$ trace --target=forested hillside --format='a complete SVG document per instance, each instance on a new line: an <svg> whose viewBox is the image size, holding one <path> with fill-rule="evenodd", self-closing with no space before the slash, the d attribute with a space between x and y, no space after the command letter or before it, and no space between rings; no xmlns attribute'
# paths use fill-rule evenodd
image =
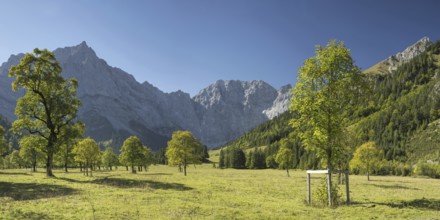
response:
<svg viewBox="0 0 440 220"><path fill-rule="evenodd" d="M413 164L422 159L438 160L440 154L439 149L440 141L438 137L440 133L438 128L440 115L440 41L430 45L426 51L408 62L401 65L394 72L387 74L379 73L375 74L370 71L368 75L371 90L365 92L364 101L356 106L349 116L351 130L353 130L356 145L369 141L375 141L384 152L384 156L387 161L403 164ZM259 126L237 139L227 144L222 148L235 147L245 149L261 146L266 146L266 157L273 156L278 150L280 141L286 138L295 145L294 166L300 168L315 166L317 162L313 153L305 151L300 143L294 143L293 136L294 132L289 123L292 113L287 112Z"/></svg>

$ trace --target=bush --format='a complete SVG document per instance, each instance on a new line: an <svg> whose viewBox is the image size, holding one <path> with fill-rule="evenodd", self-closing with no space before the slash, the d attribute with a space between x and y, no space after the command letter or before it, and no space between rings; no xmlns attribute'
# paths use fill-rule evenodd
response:
<svg viewBox="0 0 440 220"><path fill-rule="evenodd" d="M403 162L393 161L387 161L383 160L385 161L381 161L377 168L377 169L372 172L373 175L390 175L403 176L407 176L411 175L412 171L411 166L407 164L401 163Z"/></svg>
<svg viewBox="0 0 440 220"><path fill-rule="evenodd" d="M414 170L415 174L423 176L427 176L433 178L440 178L440 164L436 164L424 162L419 162L417 165L416 169Z"/></svg>
<svg viewBox="0 0 440 220"><path fill-rule="evenodd" d="M328 196L327 181L327 177L323 178L314 195L314 197L313 201L316 201L315 206L323 207L328 206ZM339 186L337 182L337 178L331 178L333 179L331 188L332 192L331 196L332 201L332 205L335 207L342 203L342 195L341 195Z"/></svg>
<svg viewBox="0 0 440 220"><path fill-rule="evenodd" d="M278 167L278 164L277 164L273 155L271 155L266 158L266 163L267 167L272 168L274 169Z"/></svg>

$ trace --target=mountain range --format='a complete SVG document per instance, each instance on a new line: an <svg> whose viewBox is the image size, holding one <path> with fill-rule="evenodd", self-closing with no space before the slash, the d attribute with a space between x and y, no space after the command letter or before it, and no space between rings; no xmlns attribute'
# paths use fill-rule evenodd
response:
<svg viewBox="0 0 440 220"><path fill-rule="evenodd" d="M78 113L78 119L86 124L86 136L90 136L104 145L111 145L117 149L129 135L136 135L148 146L153 149L158 149L165 146L173 131L180 130L190 130L201 142L209 147L216 147L236 138L252 128L286 111L291 97L290 92L291 85L287 85L277 90L267 83L259 80L251 81L219 80L203 89L196 95L192 97L187 93L180 91L166 93L147 82L140 83L131 75L118 68L110 66L105 60L99 58L94 51L85 41L76 46L59 48L54 51L57 61L61 64L63 71L62 75L66 78L76 78L79 83L77 94L83 104ZM25 91L12 92L11 87L12 78L8 77L9 68L13 65L17 65L24 54L11 55L9 59L0 66L0 114L4 115L9 121L15 120L14 111L17 99L23 95Z"/></svg>

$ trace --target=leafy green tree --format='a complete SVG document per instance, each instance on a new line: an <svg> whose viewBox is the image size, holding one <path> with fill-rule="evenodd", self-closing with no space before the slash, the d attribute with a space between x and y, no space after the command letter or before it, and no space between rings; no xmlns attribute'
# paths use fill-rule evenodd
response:
<svg viewBox="0 0 440 220"><path fill-rule="evenodd" d="M145 172L146 171L147 171L149 164L150 166L153 162L153 156L151 151L148 147L144 146L143 145L142 153L142 157L140 161L139 166L140 166L142 170L142 166Z"/></svg>
<svg viewBox="0 0 440 220"><path fill-rule="evenodd" d="M344 130L347 124L346 116L352 106L356 100L357 94L362 91L363 86L362 79L359 68L355 66L349 51L342 43L333 40L328 43L326 47L318 46L315 51L317 55L305 61L303 66L299 69L297 82L293 90L292 104L290 108L294 115L290 122L294 130L298 131L298 135L306 149L315 151L319 157L325 162L328 169L332 169L333 164L338 160L338 155Z"/></svg>
<svg viewBox="0 0 440 220"><path fill-rule="evenodd" d="M382 160L383 156L383 151L380 149L376 148L376 146L375 142L370 141L361 145L361 146L357 148L354 154L353 158L350 162L350 165L351 169L357 169L366 172L368 182L370 179L370 175L371 171L376 169L380 164Z"/></svg>
<svg viewBox="0 0 440 220"><path fill-rule="evenodd" d="M23 161L28 164L31 165L32 172L36 172L37 164L38 161L42 161L43 160L45 155L42 151L43 147L45 146L46 142L43 137L35 136L25 136L19 141L20 149L19 154Z"/></svg>
<svg viewBox="0 0 440 220"><path fill-rule="evenodd" d="M20 155L18 150L14 149L9 156L9 163L11 167L8 168L22 168L22 167L24 164L24 162Z"/></svg>
<svg viewBox="0 0 440 220"><path fill-rule="evenodd" d="M68 172L68 164L72 161L74 156L72 152L73 146L80 140L84 133L85 129L85 127L83 123L78 123L74 125L67 127L61 131L59 138L58 144L60 145L60 150L58 153L62 160L65 171L66 172Z"/></svg>
<svg viewBox="0 0 440 220"><path fill-rule="evenodd" d="M93 163L99 160L100 156L100 149L96 142L91 138L89 137L80 141L75 145L73 149L73 153L75 154L75 161L82 163L85 165L85 175L88 176L88 170L91 166L92 167ZM92 177L92 169L90 170L90 174Z"/></svg>
<svg viewBox="0 0 440 220"><path fill-rule="evenodd" d="M200 164L203 156L200 152L200 150L203 146L192 134L190 131L176 131L172 133L172 137L168 144L166 151L166 156L168 159L168 164L171 166L183 166L184 175L187 175L186 169L189 164Z"/></svg>
<svg viewBox="0 0 440 220"><path fill-rule="evenodd" d="M77 112L80 105L80 101L76 96L76 91L78 84L76 79L66 80L61 75L62 69L59 63L57 62L53 53L45 49L44 50L34 49L33 53L26 54L20 61L19 65L10 67L9 77L15 77L15 81L11 82L13 91L23 88L26 92L24 96L18 99L15 111L18 120L13 122L12 129L15 133L22 134L38 135L44 138L47 142L43 150L46 154L46 172L47 176L54 176L52 171L53 159L54 154L59 150L59 146L58 141L63 129L74 125Z"/></svg>
<svg viewBox="0 0 440 220"><path fill-rule="evenodd" d="M276 163L278 163L280 169L285 169L288 177L290 177L289 170L289 168L293 168L293 160L294 152L292 149L292 144L286 139L282 139L280 149L279 149L275 159Z"/></svg>
<svg viewBox="0 0 440 220"><path fill-rule="evenodd" d="M112 170L112 167L117 165L119 161L117 155L116 155L111 147L107 147L103 154L101 158L103 166L104 166L109 169Z"/></svg>
<svg viewBox="0 0 440 220"><path fill-rule="evenodd" d="M7 154L9 151L9 147L8 143L6 139L6 132L4 128L2 127L4 126L0 126L0 158Z"/></svg>
<svg viewBox="0 0 440 220"><path fill-rule="evenodd" d="M141 162L144 157L144 146L140 139L135 136L131 136L125 140L122 147L120 151L119 160L121 163L127 166L131 166L132 173L136 173L135 165L139 165L143 162Z"/></svg>

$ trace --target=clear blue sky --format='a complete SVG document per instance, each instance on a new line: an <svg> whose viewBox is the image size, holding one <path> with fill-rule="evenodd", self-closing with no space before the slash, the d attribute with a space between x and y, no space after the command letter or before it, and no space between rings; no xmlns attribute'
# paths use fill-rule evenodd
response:
<svg viewBox="0 0 440 220"><path fill-rule="evenodd" d="M1 1L0 20L0 62L6 61L10 54L29 52L36 47L54 49L60 47L76 45L85 40L97 53L111 65L118 67L133 75L140 82L147 81L166 92L181 90L194 95L201 89L219 79L263 80L276 87L295 82L297 71L305 59L314 55L314 46L319 44L323 45L331 39L342 40L351 50L357 65L364 69L393 54L400 51L424 36L428 36L432 40L440 40L440 1L416 0L361 0L357 1L347 0L303 0L170 0L130 1L116 0L94 1L89 0L15 1Z"/></svg>

